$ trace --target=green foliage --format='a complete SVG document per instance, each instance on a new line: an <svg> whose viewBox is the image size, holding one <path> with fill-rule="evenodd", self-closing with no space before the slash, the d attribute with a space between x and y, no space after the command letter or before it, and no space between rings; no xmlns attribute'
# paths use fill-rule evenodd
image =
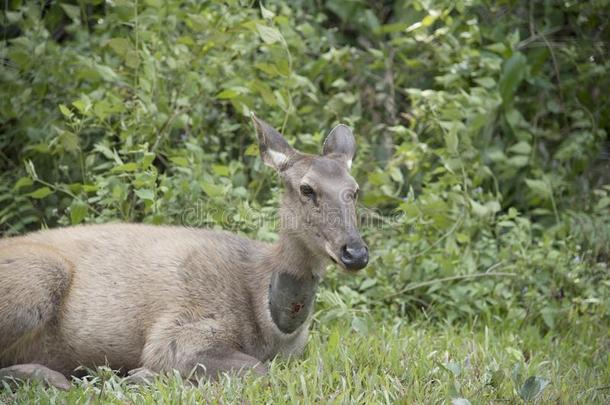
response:
<svg viewBox="0 0 610 405"><path fill-rule="evenodd" d="M603 40L608 37L608 2L563 3L456 1L312 2L271 2L119 1L9 2L3 11L0 78L0 232L11 235L45 227L106 222L116 220L229 228L266 241L276 237L273 219L278 201L277 179L260 162L249 117L250 110L279 127L296 147L316 153L327 130L339 121L355 127L360 148L353 175L361 182L364 230L373 258L364 278L348 279L331 272L321 299L328 319L340 318L350 311L375 311L386 319L424 316L449 321L509 319L516 326L533 323L546 331L561 330L584 313L608 321L610 196L607 143L609 108L607 94L610 65ZM361 331L373 328L364 317L356 316L351 327Z"/></svg>
<svg viewBox="0 0 610 405"><path fill-rule="evenodd" d="M580 327L567 334L542 336L536 328L527 327L517 331L507 331L501 323L490 329L474 331L461 327L431 327L429 323L401 323L380 325L369 334L347 332L342 324L321 325L313 330L304 358L297 361L272 361L269 378L222 378L218 383L205 381L203 387L194 387L175 375L164 376L149 387L130 386L105 367L80 380L73 380L74 388L67 392L44 388L28 381L17 388L0 390L0 403L78 404L83 403L117 404L202 403L348 403L371 404L423 404L434 403L469 404L508 403L513 404L536 403L603 404L609 401L610 367L607 361L607 328L591 319L581 319ZM582 344L585 338L592 344Z"/></svg>
<svg viewBox="0 0 610 405"><path fill-rule="evenodd" d="M204 390L189 389L172 377L149 389L129 388L103 370L66 395L27 384L17 391L3 390L0 402L82 402L212 402L220 396L230 402L436 402L469 403L537 401L576 403L608 403L607 333L598 325L607 325L609 312L610 196L608 153L610 66L607 55L609 2L442 1L402 0L377 2L349 1L248 2L91 0L56 2L29 2L7 1L1 14L0 69L0 232L7 236L47 227L107 222L116 220L225 228L268 241L276 239L275 217L279 191L277 179L260 161L248 112L252 111L278 127L297 148L316 153L327 130L340 121L355 127L360 149L353 171L363 190L360 209L372 259L365 276L349 278L330 271L320 295L320 308L306 359L298 364L273 362L270 382L209 384ZM441 322L403 326L404 321L422 318ZM451 324L484 326L470 333Z"/></svg>

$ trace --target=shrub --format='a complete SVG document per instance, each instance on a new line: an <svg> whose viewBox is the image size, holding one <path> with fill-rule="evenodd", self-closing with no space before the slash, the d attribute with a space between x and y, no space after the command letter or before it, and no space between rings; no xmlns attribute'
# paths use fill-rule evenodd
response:
<svg viewBox="0 0 610 405"><path fill-rule="evenodd" d="M555 328L571 316L586 312L608 316L607 264L610 228L607 145L609 70L605 3L444 1L322 2L305 1L286 3L120 1L92 2L13 2L2 12L4 39L0 46L0 143L1 147L0 230L7 236L39 228L117 220L230 228L267 241L276 238L272 220L279 191L276 178L260 163L248 115L251 110L277 126L299 148L315 153L328 129L340 120L356 128L360 152L353 171L364 192L361 203L373 259L365 278L347 280L332 273L322 300L332 318L349 309L373 308L389 316L416 316L423 311L430 317L452 321L482 317L491 321L500 317Z"/></svg>

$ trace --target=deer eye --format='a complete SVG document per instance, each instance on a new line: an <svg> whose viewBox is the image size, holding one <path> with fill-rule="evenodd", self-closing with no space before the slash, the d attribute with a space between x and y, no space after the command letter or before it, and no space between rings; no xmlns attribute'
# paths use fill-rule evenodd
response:
<svg viewBox="0 0 610 405"><path fill-rule="evenodd" d="M308 198L313 198L315 197L315 193L311 186L307 185L308 184L304 184L300 186L300 191L302 195Z"/></svg>

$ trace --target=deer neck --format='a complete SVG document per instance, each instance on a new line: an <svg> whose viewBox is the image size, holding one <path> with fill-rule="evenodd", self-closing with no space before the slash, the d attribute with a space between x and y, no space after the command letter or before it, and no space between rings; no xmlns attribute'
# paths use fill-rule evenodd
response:
<svg viewBox="0 0 610 405"><path fill-rule="evenodd" d="M297 235L282 231L278 242L271 249L269 259L274 263L268 267L271 271L268 288L268 304L272 320L283 333L291 333L298 329L308 318L313 309L318 284L324 264L322 259L309 251Z"/></svg>

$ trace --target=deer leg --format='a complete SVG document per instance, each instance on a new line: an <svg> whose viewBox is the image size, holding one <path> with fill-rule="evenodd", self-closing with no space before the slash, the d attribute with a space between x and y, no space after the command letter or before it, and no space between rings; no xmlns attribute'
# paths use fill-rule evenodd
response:
<svg viewBox="0 0 610 405"><path fill-rule="evenodd" d="M147 385L152 383L154 379L159 375L155 372L149 369L144 367L140 367L129 371L127 376L124 381L129 384L143 385Z"/></svg>
<svg viewBox="0 0 610 405"><path fill-rule="evenodd" d="M258 375L263 375L267 373L267 367L259 360L240 351L230 343L230 338L219 324L219 323L211 319L201 321L179 326L174 323L168 327L153 328L143 352L143 367L154 371L165 372L173 369L178 370L183 377L195 379L202 376L216 378L223 373L242 375L252 372Z"/></svg>
<svg viewBox="0 0 610 405"><path fill-rule="evenodd" d="M189 361L192 366L191 373L194 376L205 375L213 378L217 378L224 373L234 374L241 376L251 373L258 376L265 376L268 372L268 368L262 362L255 358L239 351L225 346L216 346L208 349L194 353Z"/></svg>
<svg viewBox="0 0 610 405"><path fill-rule="evenodd" d="M65 378L60 378L58 373L38 364L19 364L20 363L44 362L44 353L37 338L49 325L59 312L62 300L70 285L72 274L72 264L51 248L43 245L28 243L2 245L0 251L0 366L16 365L1 370L1 376L6 377L42 379L60 388L64 388L70 385Z"/></svg>
<svg viewBox="0 0 610 405"><path fill-rule="evenodd" d="M62 390L70 390L71 385L64 375L56 371L50 369L42 365L36 364L20 364L0 369L0 381L5 381L30 380L39 381Z"/></svg>

